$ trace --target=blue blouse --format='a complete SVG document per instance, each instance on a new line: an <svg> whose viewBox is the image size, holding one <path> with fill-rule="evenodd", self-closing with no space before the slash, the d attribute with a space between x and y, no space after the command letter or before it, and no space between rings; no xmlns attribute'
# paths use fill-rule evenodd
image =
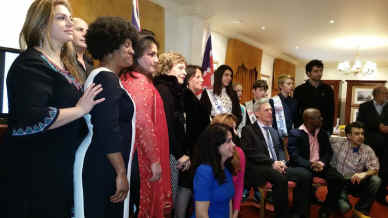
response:
<svg viewBox="0 0 388 218"><path fill-rule="evenodd" d="M234 187L231 173L225 167L224 171L226 176L226 182L220 185L214 176L213 169L209 165L201 164L197 169L195 174L193 183L194 187L194 201L209 201L210 203L208 213L210 218L222 218L229 217L230 210L229 203L232 198L234 194ZM193 216L195 218L195 212Z"/></svg>

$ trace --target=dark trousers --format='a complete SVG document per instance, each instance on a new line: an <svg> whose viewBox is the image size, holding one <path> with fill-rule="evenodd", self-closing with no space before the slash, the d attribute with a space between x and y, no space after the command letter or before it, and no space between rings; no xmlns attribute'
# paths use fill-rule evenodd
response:
<svg viewBox="0 0 388 218"><path fill-rule="evenodd" d="M313 170L313 177L319 177L324 179L327 181L327 185L328 191L324 205L327 208L334 211L337 210L338 204L338 200L340 196L342 190L345 184L345 181L342 175L338 173L338 171L334 168L330 166L325 166L325 168L320 172L314 172Z"/></svg>
<svg viewBox="0 0 388 218"><path fill-rule="evenodd" d="M306 218L310 217L310 199L312 188L311 182L312 180L312 173L308 170L302 167L289 167L287 170L287 178L289 181L293 181L297 184L293 191L293 213L295 213L301 216Z"/></svg>
<svg viewBox="0 0 388 218"><path fill-rule="evenodd" d="M344 191L345 195L347 198L347 194L351 194L355 196L360 198L358 202L355 207L358 210L365 214L369 214L370 209L376 197L376 194L381 184L382 180L376 175L374 175L362 180L360 184L352 184L350 180L346 180Z"/></svg>
<svg viewBox="0 0 388 218"><path fill-rule="evenodd" d="M379 177L380 177L382 181L382 185L381 183L378 193L377 191L376 199L380 201L381 202L385 202L385 198L387 194L388 196L388 192L386 188L388 185L388 147L386 147L383 155L381 156L383 157L379 157L380 163Z"/></svg>
<svg viewBox="0 0 388 218"><path fill-rule="evenodd" d="M137 217L139 211L140 191L140 178L139 174L138 155L136 150L134 153L132 164L131 174L130 189L130 199L129 208L130 212L129 213L131 217Z"/></svg>
<svg viewBox="0 0 388 218"><path fill-rule="evenodd" d="M310 202L306 199L310 199L311 185L311 179L312 181L311 173L306 169L299 167L294 168L292 167L288 168L285 176L279 172L268 166L262 166L260 170L261 174L257 174L264 177L266 181L270 182L272 185L272 194L274 203L276 218L284 218L289 217L288 204L288 180L296 181L296 187L294 190L294 211L309 218L309 206Z"/></svg>

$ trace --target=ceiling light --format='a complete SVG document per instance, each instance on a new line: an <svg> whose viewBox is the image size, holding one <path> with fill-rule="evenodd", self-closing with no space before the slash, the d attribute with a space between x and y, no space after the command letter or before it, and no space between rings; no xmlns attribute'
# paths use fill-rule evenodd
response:
<svg viewBox="0 0 388 218"><path fill-rule="evenodd" d="M329 22L330 24L334 24L336 22L334 20L330 20Z"/></svg>
<svg viewBox="0 0 388 218"><path fill-rule="evenodd" d="M261 30L266 30L266 26L261 26Z"/></svg>
<svg viewBox="0 0 388 218"><path fill-rule="evenodd" d="M359 48L358 50L352 66L350 61L346 61L339 63L337 68L339 72L341 72L345 74L357 74L361 73L365 75L368 75L373 74L377 72L377 65L375 62L369 61L365 61L363 64L363 60L362 62L359 55Z"/></svg>
<svg viewBox="0 0 388 218"><path fill-rule="evenodd" d="M299 46L294 47L297 49L299 49Z"/></svg>
<svg viewBox="0 0 388 218"><path fill-rule="evenodd" d="M234 24L240 24L242 22L239 20L235 20L231 22Z"/></svg>

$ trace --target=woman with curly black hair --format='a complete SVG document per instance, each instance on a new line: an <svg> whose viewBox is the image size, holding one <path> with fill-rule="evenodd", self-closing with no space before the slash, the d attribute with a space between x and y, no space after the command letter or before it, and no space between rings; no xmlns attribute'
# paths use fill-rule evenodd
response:
<svg viewBox="0 0 388 218"><path fill-rule="evenodd" d="M232 129L224 124L212 124L201 134L198 140L193 157L193 170L195 173L193 184L195 207L195 213L194 217L232 217L232 198L234 194L234 188L232 178L233 167L230 163L234 150L234 144L232 140Z"/></svg>
<svg viewBox="0 0 388 218"><path fill-rule="evenodd" d="M209 116L213 117L218 114L225 113L231 113L235 115L238 119L237 126L241 122L242 118L241 110L237 94L233 89L232 84L233 75L233 71L231 67L227 65L221 65L215 70L214 75L214 81L213 90L205 89L202 95L200 100L202 104L204 104L207 108Z"/></svg>
<svg viewBox="0 0 388 218"><path fill-rule="evenodd" d="M89 133L78 149L74 169L75 185L75 217L80 218L111 218L128 217L129 210L129 198L128 194L133 150L135 123L135 106L130 95L122 87L118 75L121 70L132 65L134 52L132 46L137 40L137 30L127 21L118 17L100 17L90 25L86 37L87 48L92 56L101 62L101 66L90 73L84 85L86 87L93 83L99 83L105 88L98 96L107 99L91 111L89 115L85 116L89 129Z"/></svg>

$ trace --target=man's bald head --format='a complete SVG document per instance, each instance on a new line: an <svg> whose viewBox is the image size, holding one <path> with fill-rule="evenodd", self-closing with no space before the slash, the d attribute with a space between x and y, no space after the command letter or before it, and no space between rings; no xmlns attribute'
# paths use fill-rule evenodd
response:
<svg viewBox="0 0 388 218"><path fill-rule="evenodd" d="M319 110L315 108L308 108L303 112L303 116L304 124L307 128L312 129L316 129L321 127L322 123L322 119L321 114Z"/></svg>
<svg viewBox="0 0 388 218"><path fill-rule="evenodd" d="M303 120L310 119L308 118L314 117L314 114L315 116L318 112L320 115L320 111L318 109L314 108L307 108L303 113Z"/></svg>
<svg viewBox="0 0 388 218"><path fill-rule="evenodd" d="M382 104L387 100L388 96L388 91L387 87L383 86L379 86L375 88L374 88L372 93L375 101L377 102L375 103Z"/></svg>

